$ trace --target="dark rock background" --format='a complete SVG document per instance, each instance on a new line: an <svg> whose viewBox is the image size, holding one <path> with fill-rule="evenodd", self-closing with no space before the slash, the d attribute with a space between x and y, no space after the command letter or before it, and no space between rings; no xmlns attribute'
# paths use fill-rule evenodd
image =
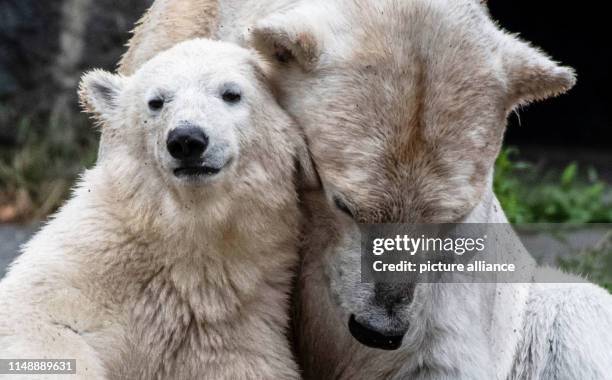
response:
<svg viewBox="0 0 612 380"><path fill-rule="evenodd" d="M537 145L545 149L549 146L561 146L565 148L580 148L604 150L609 153L612 147L611 93L612 81L612 51L609 40L610 32L609 14L605 2L580 3L565 1L543 0L489 0L489 7L492 15L503 27L540 47L561 63L574 67L578 75L578 82L575 88L565 95L534 106L527 107L520 112L520 126L517 117L512 117L506 141L512 145ZM612 168L612 160L607 162Z"/></svg>
<svg viewBox="0 0 612 380"><path fill-rule="evenodd" d="M135 22L152 2L152 0L0 0L0 147L22 143L16 125L25 118L29 118L31 128L48 128L50 124L56 124L59 133L68 133L61 138L72 138L81 134L70 129L79 128L80 124L72 122L79 112L76 94L78 80L83 71L92 68L114 69Z"/></svg>

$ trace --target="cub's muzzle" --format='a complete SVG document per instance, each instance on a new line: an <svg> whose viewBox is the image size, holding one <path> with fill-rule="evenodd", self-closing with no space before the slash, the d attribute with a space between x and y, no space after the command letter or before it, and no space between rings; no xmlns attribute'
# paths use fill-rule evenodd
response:
<svg viewBox="0 0 612 380"><path fill-rule="evenodd" d="M167 139L166 146L169 153L177 162L176 167L172 170L175 176L181 178L206 178L217 174L228 164L228 160L221 162L217 157L219 154L218 149L211 148L209 142L209 136L199 127L192 124L183 124L169 133Z"/></svg>
<svg viewBox="0 0 612 380"><path fill-rule="evenodd" d="M196 161L200 159L204 153L208 145L208 138L201 128L190 125L188 126L182 126L172 130L169 134L167 140L167 149L171 156L176 159L182 161Z"/></svg>

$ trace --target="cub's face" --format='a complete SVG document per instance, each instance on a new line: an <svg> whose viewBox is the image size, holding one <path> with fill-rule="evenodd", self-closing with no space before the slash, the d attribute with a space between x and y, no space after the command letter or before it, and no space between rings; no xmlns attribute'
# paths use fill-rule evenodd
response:
<svg viewBox="0 0 612 380"><path fill-rule="evenodd" d="M172 58L173 54L167 54L145 66L133 79L138 84L133 88L131 97L139 109L134 113L140 116L134 122L140 125L147 153L169 180L192 185L202 184L218 180L230 172L240 156L241 142L246 143L250 137L248 130L252 129L250 104L247 100L255 94L250 84L254 79L252 74L245 69L239 70L228 65L224 70L208 56L206 60L194 60L192 65L188 65L182 58Z"/></svg>
<svg viewBox="0 0 612 380"><path fill-rule="evenodd" d="M81 98L87 108L95 113L104 125L104 132L108 137L107 142L118 151L128 154L130 159L145 168L153 168L166 182L175 186L195 187L224 181L231 178L243 153L253 150L259 133L255 125L253 108L272 102L268 93L263 87L260 69L252 54L245 50L232 45L204 40L194 40L176 46L152 59L131 77L123 77L100 71L93 71L84 76L81 88Z"/></svg>

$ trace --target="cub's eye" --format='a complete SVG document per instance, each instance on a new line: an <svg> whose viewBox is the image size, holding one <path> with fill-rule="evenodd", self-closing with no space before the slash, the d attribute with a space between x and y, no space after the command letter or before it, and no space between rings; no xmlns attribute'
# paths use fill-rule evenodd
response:
<svg viewBox="0 0 612 380"><path fill-rule="evenodd" d="M160 98L154 98L149 101L148 104L149 109L153 111L158 111L162 109L164 105L164 99Z"/></svg>
<svg viewBox="0 0 612 380"><path fill-rule="evenodd" d="M241 93L236 89L225 89L222 94L222 98L225 102L232 103L236 103L240 101L241 99Z"/></svg>
<svg viewBox="0 0 612 380"><path fill-rule="evenodd" d="M352 218L354 218L354 215L351 209L338 197L334 197L333 200L336 207L341 211L347 215Z"/></svg>

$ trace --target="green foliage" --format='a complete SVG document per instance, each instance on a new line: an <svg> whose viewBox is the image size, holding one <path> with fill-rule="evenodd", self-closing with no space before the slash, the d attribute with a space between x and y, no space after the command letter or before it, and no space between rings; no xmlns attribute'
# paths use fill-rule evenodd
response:
<svg viewBox="0 0 612 380"><path fill-rule="evenodd" d="M572 163L559 173L541 173L532 165L514 159L518 151L511 147L502 151L496 163L496 169L494 177L494 190L511 223L517 224L534 223L567 223L575 226L586 223L612 223L612 203L605 200L605 195L609 188L604 182L598 179L595 171L591 169L584 175L576 163ZM564 270L586 276L591 281L599 284L612 292L612 233L609 233L604 240L595 247L566 259L559 259L560 267Z"/></svg>
<svg viewBox="0 0 612 380"><path fill-rule="evenodd" d="M612 232L607 234L605 238L595 247L568 259L560 259L560 265L564 270L586 276L591 281L599 284L612 293Z"/></svg>
<svg viewBox="0 0 612 380"><path fill-rule="evenodd" d="M17 126L17 134L18 146L0 151L0 205L5 206L0 209L0 221L22 221L32 219L39 219L54 211L64 200L68 195L69 190L79 174L84 168L92 165L95 160L97 149L95 133L80 137L75 141L68 142L50 136L50 132L36 132L43 128L32 128L29 119L22 119Z"/></svg>
<svg viewBox="0 0 612 380"><path fill-rule="evenodd" d="M501 151L496 163L494 177L494 191L498 198L510 222L518 224L527 223L530 218L531 213L527 205L522 197L525 190L525 184L519 174L526 171L532 167L528 163L512 160L512 156L518 152L515 148L508 148Z"/></svg>
<svg viewBox="0 0 612 380"><path fill-rule="evenodd" d="M529 164L512 159L517 150L509 147L501 153L496 163L496 169L494 179L494 189L511 223L607 223L612 222L612 204L605 201L605 194L608 189L605 183L598 179L595 171L591 169L587 173L586 179L581 177L579 167L576 163L569 164L558 176L541 175Z"/></svg>

